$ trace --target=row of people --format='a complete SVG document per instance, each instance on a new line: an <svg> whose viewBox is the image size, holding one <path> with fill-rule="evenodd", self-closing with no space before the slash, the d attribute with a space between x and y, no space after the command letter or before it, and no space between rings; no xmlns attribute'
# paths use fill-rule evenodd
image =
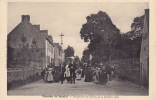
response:
<svg viewBox="0 0 156 100"><path fill-rule="evenodd" d="M75 79L79 80L83 77L85 78L84 81L85 82L89 82L94 81L92 82L106 85L107 81L107 80L111 80L111 77L114 76L115 70L113 67L106 67L102 65L99 66L95 68L96 67L91 67L91 65L90 64L86 65L86 64L82 67L77 69L75 63L74 65L72 61L71 63L67 63L65 66L61 66L60 69L61 70L55 70L55 68L49 68L45 70L41 73L43 80L50 83L55 81L56 82L61 81L61 83L62 85L64 81L67 80L67 82L72 84L73 82L75 85ZM55 76L59 77L60 78L55 78ZM57 66L56 68L58 68Z"/></svg>
<svg viewBox="0 0 156 100"><path fill-rule="evenodd" d="M66 79L68 83L75 84L75 79L76 79L80 80L81 78L80 74L81 76L81 69L76 67L76 63L75 65L72 61L71 63L67 63L65 66L61 66L61 75L60 80L62 85L63 83Z"/></svg>
<svg viewBox="0 0 156 100"><path fill-rule="evenodd" d="M70 81L71 85L73 82L75 85L76 72L75 74L76 68L76 67L74 63L72 61L71 63L67 63L65 66L61 66L61 71L60 74L61 72L60 80L62 85L64 83L62 82L66 79L68 82L69 83Z"/></svg>
<svg viewBox="0 0 156 100"><path fill-rule="evenodd" d="M72 63L68 63L65 65L59 66L55 68L47 68L41 72L41 75L44 81L51 83L52 82L57 82L61 81L62 85L64 80L65 82L65 78L68 82L68 83L72 83L70 84L74 83L75 85L75 81L76 77L80 79L80 75L80 71L77 71L80 69L76 69L76 65L71 62ZM77 74L78 72L79 74Z"/></svg>
<svg viewBox="0 0 156 100"><path fill-rule="evenodd" d="M109 81L113 79L111 78L115 76L115 71L114 66L110 67L105 67L105 66L101 64L100 66L96 67L91 67L91 65L85 65L84 69L85 67L84 75L85 73L85 78L84 82L89 82L93 81L94 83L99 84L106 85L107 81L109 80Z"/></svg>

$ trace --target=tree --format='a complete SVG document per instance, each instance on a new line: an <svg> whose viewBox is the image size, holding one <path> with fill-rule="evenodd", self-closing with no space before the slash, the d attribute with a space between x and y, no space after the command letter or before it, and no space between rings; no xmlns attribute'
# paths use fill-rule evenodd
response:
<svg viewBox="0 0 156 100"><path fill-rule="evenodd" d="M90 54L88 49L87 49L83 51L82 62L86 63L90 60L89 59Z"/></svg>
<svg viewBox="0 0 156 100"><path fill-rule="evenodd" d="M75 56L74 62L77 64L79 64L80 60L78 56Z"/></svg>
<svg viewBox="0 0 156 100"><path fill-rule="evenodd" d="M138 37L141 37L142 35L143 27L144 19L144 15L139 17L134 18L133 23L131 25L131 31L127 32L128 37L132 40Z"/></svg>
<svg viewBox="0 0 156 100"><path fill-rule="evenodd" d="M118 44L119 44L119 40L121 36L120 34L120 30L113 24L110 18L107 14L106 12L100 11L96 14L91 14L91 15L86 17L87 21L87 23L83 24L80 32L81 36L81 39L84 39L84 42L90 42L88 46L89 53L90 52L93 56L94 61L96 56L97 59L98 58L99 58L103 61L110 60L112 59L112 54L115 49L116 49Z"/></svg>
<svg viewBox="0 0 156 100"><path fill-rule="evenodd" d="M144 16L142 16L134 18L133 23L131 25L131 31L127 32L126 34L122 34L122 40L124 40L120 43L122 43L123 52L126 58L139 58L140 56L141 44L142 38L143 24Z"/></svg>
<svg viewBox="0 0 156 100"><path fill-rule="evenodd" d="M144 15L139 17L134 18L133 23L131 25L132 30L138 31L136 30L142 30L143 29L143 25L144 21L143 23L144 19Z"/></svg>
<svg viewBox="0 0 156 100"><path fill-rule="evenodd" d="M65 51L65 59L68 57L74 56L74 51L73 47L69 46L68 45L67 49L65 49L64 53Z"/></svg>
<svg viewBox="0 0 156 100"><path fill-rule="evenodd" d="M134 39L130 39L128 35L126 34L122 34L121 43L120 42L121 47L120 51L122 52L120 56L122 59L137 58L141 57L140 56L141 43L142 37L135 37Z"/></svg>

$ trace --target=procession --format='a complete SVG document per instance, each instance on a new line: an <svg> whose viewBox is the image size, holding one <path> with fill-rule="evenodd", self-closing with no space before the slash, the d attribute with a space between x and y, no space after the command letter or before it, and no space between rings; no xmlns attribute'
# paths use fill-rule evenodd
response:
<svg viewBox="0 0 156 100"><path fill-rule="evenodd" d="M107 82L112 80L112 78L115 78L115 65L113 66L104 66L101 62L100 64L92 65L90 63L78 64L74 63L74 61L72 58L69 63L68 61L66 64L59 65L61 66L57 66L57 68L52 66L49 66L41 72L42 80L48 83L52 83L61 82L59 83L63 84L63 82L67 82L71 84L76 84L75 81L75 80L80 81L82 79L84 79L84 82L94 82L95 84L106 85ZM60 68L59 70L58 67Z"/></svg>

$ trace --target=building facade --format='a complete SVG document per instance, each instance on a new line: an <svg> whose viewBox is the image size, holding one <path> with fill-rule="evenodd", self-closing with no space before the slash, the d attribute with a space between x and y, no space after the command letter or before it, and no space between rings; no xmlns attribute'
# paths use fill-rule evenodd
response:
<svg viewBox="0 0 156 100"><path fill-rule="evenodd" d="M142 85L148 88L149 86L149 9L147 9L145 10L144 21L143 29L142 38L141 48L140 57L140 85Z"/></svg>
<svg viewBox="0 0 156 100"><path fill-rule="evenodd" d="M52 37L49 35L48 34L48 30L40 30L40 25L32 25L30 22L30 16L28 15L22 15L22 19L20 23L8 34L7 44L8 48L7 51L8 51L7 56L7 67L11 68L18 67L27 67L44 68L54 63L54 46Z"/></svg>
<svg viewBox="0 0 156 100"><path fill-rule="evenodd" d="M50 65L54 65L54 45L52 39L52 38L53 37L49 36L47 37L45 43L46 41L46 66Z"/></svg>

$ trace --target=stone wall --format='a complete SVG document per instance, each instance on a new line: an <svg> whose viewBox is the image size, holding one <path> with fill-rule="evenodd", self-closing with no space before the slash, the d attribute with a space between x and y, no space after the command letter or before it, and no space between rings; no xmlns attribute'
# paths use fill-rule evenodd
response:
<svg viewBox="0 0 156 100"><path fill-rule="evenodd" d="M7 89L10 89L24 85L28 83L30 83L38 80L41 79L41 71L42 71L41 69L33 68L28 68L30 69L26 68L22 67L24 68L8 68L7 73Z"/></svg>

